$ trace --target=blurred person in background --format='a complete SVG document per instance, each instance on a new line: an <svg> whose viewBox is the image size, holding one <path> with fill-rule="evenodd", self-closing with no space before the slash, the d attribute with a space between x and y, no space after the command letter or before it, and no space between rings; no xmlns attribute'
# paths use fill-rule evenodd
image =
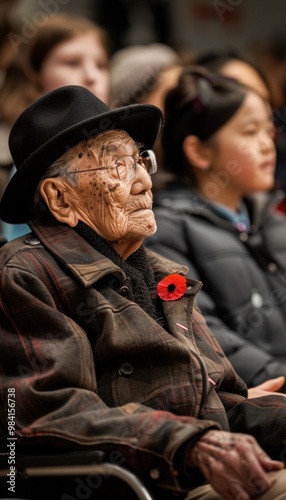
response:
<svg viewBox="0 0 286 500"><path fill-rule="evenodd" d="M9 15L10 11L8 2L2 2L0 13L0 89L5 78L6 69L14 58L15 54L12 46L9 42L8 37L9 32L16 29L15 25L10 21L10 17ZM4 122L0 115L0 200L9 178L9 174L12 166L12 160L8 146L8 139L9 129L8 125ZM1 237L1 227L0 230L0 244L5 241ZM12 1L10 5L14 5Z"/></svg>
<svg viewBox="0 0 286 500"><path fill-rule="evenodd" d="M208 51L197 54L193 59L193 64L207 68L211 72L216 73L235 79L252 88L262 95L264 98L269 100L271 104L273 103L272 91L266 76L260 67L240 52L233 50L229 50L225 51Z"/></svg>
<svg viewBox="0 0 286 500"><path fill-rule="evenodd" d="M183 63L177 52L171 47L165 44L159 43L144 44L135 45L118 50L112 56L110 62L111 86L111 106L115 107L139 103L152 104L158 106L164 114L164 103L167 92L177 84L178 77L182 69ZM160 168L153 183L153 192L155 192L163 186L169 175L163 168ZM162 156L160 140L156 144L155 152L159 166L162 167Z"/></svg>
<svg viewBox="0 0 286 500"><path fill-rule="evenodd" d="M235 369L248 385L252 387L272 377L286 375L286 285L285 281L286 241L286 221L284 216L273 211L277 194L268 192L273 188L275 167L275 146L273 138L274 129L271 110L268 100L254 90L234 80L209 72L204 68L194 66L183 70L177 87L168 93L165 105L165 124L162 137L164 165L173 175L173 182L154 196L154 208L157 224L157 232L145 241L146 246L177 262L188 265L190 275L203 281L203 292L198 297L198 304L208 323ZM281 391L286 391L285 382Z"/></svg>
<svg viewBox="0 0 286 500"><path fill-rule="evenodd" d="M286 101L286 38L285 34L278 34L268 39L253 44L249 49L249 54L253 59L263 70L267 78L271 90L274 121L276 132L277 161L276 170L276 186L286 192ZM285 213L286 211L286 198L279 205L279 209Z"/></svg>
<svg viewBox="0 0 286 500"><path fill-rule="evenodd" d="M283 118L283 109L286 93L286 42L284 49L284 54L281 46L282 42L274 44L269 44L267 51L264 45L264 50L257 50L259 57L250 51L248 56L242 54L236 51L226 51L208 52L200 54L195 58L195 63L217 73L239 80L244 84L253 88L263 96L268 99L273 109L273 113L275 129L275 141L277 157L276 164L274 190L281 189L285 194L286 188L286 130L285 126L286 122L285 113ZM278 211L286 212L285 195L276 206ZM281 47L279 51L278 45Z"/></svg>
<svg viewBox="0 0 286 500"><path fill-rule="evenodd" d="M237 79L246 85L252 87L258 92L269 100L272 108L275 128L276 162L274 190L281 189L284 193L284 195L277 205L276 209L282 212L286 212L286 203L285 199L286 183L286 117L284 109L286 93L286 39L279 37L267 42L265 42L257 45L248 51L247 55L234 51L218 51L214 52L210 51L197 55L194 59L195 63L206 68L216 73Z"/></svg>
<svg viewBox="0 0 286 500"><path fill-rule="evenodd" d="M180 68L181 62L180 58L176 51L167 45L158 43L143 45L135 45L116 51L112 56L110 60L111 90L111 103L113 107L122 106L137 103L151 103L163 110L165 96L168 90L176 84L178 72Z"/></svg>
<svg viewBox="0 0 286 500"><path fill-rule="evenodd" d="M61 14L51 17L45 25L38 29L36 33L26 44L19 46L19 51L12 63L7 69L6 77L1 90L0 99L0 109L2 117L11 126L22 111L32 102L43 94L56 88L70 84L77 84L87 88L105 102L109 100L110 85L109 80L109 54L108 37L104 30L87 19L65 14Z"/></svg>
<svg viewBox="0 0 286 500"><path fill-rule="evenodd" d="M59 87L71 84L84 86L103 101L108 103L110 98L110 79L109 64L110 52L108 35L104 29L87 19L67 14L60 14L50 18L46 24L39 29L33 37L19 47L19 52L7 69L6 75L0 93L0 112L3 121L9 129L21 112L31 103L40 96ZM2 223L2 231L5 238L10 240L29 231L26 225L11 225ZM11 175L16 171L13 169Z"/></svg>

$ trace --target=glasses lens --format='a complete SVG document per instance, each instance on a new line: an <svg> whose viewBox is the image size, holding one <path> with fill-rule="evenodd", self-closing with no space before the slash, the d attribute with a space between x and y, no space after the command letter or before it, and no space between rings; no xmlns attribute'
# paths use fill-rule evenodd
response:
<svg viewBox="0 0 286 500"><path fill-rule="evenodd" d="M156 157L153 151L151 150L146 150L142 152L140 156L142 161L143 166L150 175L155 173L157 170L157 166Z"/></svg>
<svg viewBox="0 0 286 500"><path fill-rule="evenodd" d="M116 160L116 174L120 180L126 180L127 178L131 179L134 178L136 170L136 165L137 163L141 164L150 175L157 171L157 164L155 155L152 150L144 150L138 159L130 155L126 155Z"/></svg>
<svg viewBox="0 0 286 500"><path fill-rule="evenodd" d="M135 170L136 166L133 157L129 155L126 155L116 160L116 169L118 177L121 180L126 180L128 176L129 177L132 178L135 174Z"/></svg>

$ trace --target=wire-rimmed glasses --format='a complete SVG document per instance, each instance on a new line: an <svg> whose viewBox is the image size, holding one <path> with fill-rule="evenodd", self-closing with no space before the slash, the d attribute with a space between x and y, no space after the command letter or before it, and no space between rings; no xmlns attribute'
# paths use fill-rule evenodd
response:
<svg viewBox="0 0 286 500"><path fill-rule="evenodd" d="M136 173L137 166L139 165L144 168L149 175L154 174L157 170L157 163L155 153L151 150L143 150L138 157L131 155L124 155L118 158L114 161L114 165L108 166L103 166L89 169L69 171L68 174L76 174L84 172L90 172L98 170L110 170L113 178L123 181L128 179L131 180L135 177Z"/></svg>

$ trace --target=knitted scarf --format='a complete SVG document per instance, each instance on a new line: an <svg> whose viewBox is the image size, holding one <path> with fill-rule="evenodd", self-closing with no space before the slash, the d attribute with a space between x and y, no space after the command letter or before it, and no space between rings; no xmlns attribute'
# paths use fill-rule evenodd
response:
<svg viewBox="0 0 286 500"><path fill-rule="evenodd" d="M134 301L150 316L162 326L166 327L160 300L156 292L156 283L153 269L150 265L145 249L142 245L132 254L125 260L120 257L112 247L87 225L80 221L74 229L82 237L94 248L103 255L112 261L116 265L122 269L131 282Z"/></svg>

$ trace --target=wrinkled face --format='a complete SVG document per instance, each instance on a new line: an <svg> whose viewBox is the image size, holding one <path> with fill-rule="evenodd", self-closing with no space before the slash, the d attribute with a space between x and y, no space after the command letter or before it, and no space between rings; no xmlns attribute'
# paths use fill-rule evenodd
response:
<svg viewBox="0 0 286 500"><path fill-rule="evenodd" d="M44 93L66 85L77 85L84 86L103 101L107 103L109 99L110 82L108 57L100 39L96 33L91 32L86 34L80 35L68 41L56 45L49 53L43 62L40 73Z"/></svg>
<svg viewBox="0 0 286 500"><path fill-rule="evenodd" d="M77 171L77 174L69 174L77 177L77 186L67 186L67 195L77 220L83 221L114 247L122 257L142 243L144 238L154 233L156 226L152 208L151 177L140 164L136 163L136 169L127 170L127 176L124 172L119 179L116 168L97 170L91 170L100 167L114 167L117 159L127 155L140 156L138 147L128 134L122 131L109 131L74 147L75 156L70 165L69 171Z"/></svg>

